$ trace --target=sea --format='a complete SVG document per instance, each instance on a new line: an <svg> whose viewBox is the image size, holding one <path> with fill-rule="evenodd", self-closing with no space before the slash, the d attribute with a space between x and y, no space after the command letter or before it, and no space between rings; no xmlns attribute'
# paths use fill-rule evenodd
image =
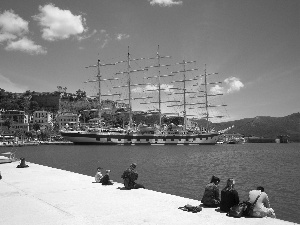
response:
<svg viewBox="0 0 300 225"><path fill-rule="evenodd" d="M122 183L121 176L124 170L128 168L131 163L136 163L139 176L137 182L144 185L148 189L192 199L201 200L206 185L214 174L221 179L219 186L220 190L225 187L227 178L234 178L236 182L235 187L238 192L240 201L247 200L249 191L254 189L258 186L263 186L269 197L271 206L275 211L277 218L292 222L300 223L300 143L277 144L273 143L247 143L243 144L227 144L188 146L151 146L143 145L139 146L89 145L47 145L16 147L0 147L0 154L9 151L16 151L16 158L25 157L27 164L34 163L91 176L93 182L97 167L103 167L103 174L107 168L111 170L110 178L116 182Z"/></svg>

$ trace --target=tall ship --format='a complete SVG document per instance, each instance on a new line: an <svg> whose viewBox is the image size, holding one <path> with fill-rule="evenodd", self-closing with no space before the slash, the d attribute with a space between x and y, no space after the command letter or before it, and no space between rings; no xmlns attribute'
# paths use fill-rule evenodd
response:
<svg viewBox="0 0 300 225"><path fill-rule="evenodd" d="M148 59L157 61L155 65L145 67L141 69L131 69L131 63L147 58L132 59L128 49L127 60L109 64L101 64L99 59L95 65L89 67L97 67L97 72L96 79L89 82L96 82L98 87L97 104L98 118L93 119L93 125L88 125L83 129L71 129L65 128L61 130L61 136L65 139L76 144L113 145L213 145L217 143L218 138L221 133L210 127L209 118L210 120L209 107L217 107L208 103L209 97L221 94L208 94L207 86L212 83L207 83L207 77L217 73L207 74L205 65L204 74L197 75L190 79L187 78L187 74L192 71L196 71L199 69L186 69L186 66L196 61L183 61L175 64L183 68L177 71L169 72L169 74L161 74L161 68L172 66L160 64L163 58L170 58L170 56L161 56L159 53L159 45L156 56ZM117 96L117 101L124 102L128 102L128 110L126 111L128 120L126 126L118 127L104 124L102 116L103 108L101 101L103 96ZM112 94L104 94L101 90L101 82L108 81L114 82L119 78L102 78L101 67L118 64L119 63L127 63L127 71L114 73L117 75L123 75L127 77L126 84L112 87L118 89L126 89L127 97L122 99L120 94L116 93ZM137 124L133 117L134 112L132 108L132 103L142 99L146 101L140 103L148 106L155 104L156 106L153 113L159 117L155 124L144 121ZM186 113L193 107L201 108L205 111L202 115L206 122L206 125L200 126L196 123L188 124L188 117L194 116ZM131 76L134 72L149 71L153 69L157 70L154 76L144 77L144 80L150 80L150 83L133 84ZM148 91L155 91L157 100L152 101L154 96L133 96L133 89L144 85L153 86ZM167 113L163 111L162 106L170 108L181 108L181 114L176 116L182 118L182 124L177 123L166 122L166 118L172 118L172 114L177 114L171 112ZM161 96L167 88L170 96L177 96L172 100L164 100ZM161 78L172 77L171 85L161 84ZM203 87L201 91L198 90L194 91L190 87L190 82ZM183 79L175 80L175 75L180 75ZM204 81L201 85L198 84L200 78ZM190 101L193 97L197 101L193 103ZM196 102L200 100L201 98L203 102Z"/></svg>

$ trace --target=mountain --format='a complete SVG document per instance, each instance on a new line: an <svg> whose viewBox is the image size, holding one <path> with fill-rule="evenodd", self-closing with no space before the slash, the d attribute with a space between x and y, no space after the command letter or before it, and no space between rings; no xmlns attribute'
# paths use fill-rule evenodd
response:
<svg viewBox="0 0 300 225"><path fill-rule="evenodd" d="M234 127L225 133L238 133L248 137L254 136L258 137L271 138L277 138L278 135L287 135L290 137L289 140L295 142L300 142L300 112L283 117L258 116L254 118L247 118L239 120L219 123L212 123L211 126L216 128L214 130L223 130L229 127Z"/></svg>

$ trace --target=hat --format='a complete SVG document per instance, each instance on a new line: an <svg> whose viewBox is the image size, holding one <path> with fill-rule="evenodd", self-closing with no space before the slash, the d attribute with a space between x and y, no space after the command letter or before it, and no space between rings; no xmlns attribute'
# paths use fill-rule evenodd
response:
<svg viewBox="0 0 300 225"><path fill-rule="evenodd" d="M97 167L97 171L99 169L100 170L104 168L100 167Z"/></svg>
<svg viewBox="0 0 300 225"><path fill-rule="evenodd" d="M136 163L132 163L130 166L130 167L135 168L136 168L137 164Z"/></svg>

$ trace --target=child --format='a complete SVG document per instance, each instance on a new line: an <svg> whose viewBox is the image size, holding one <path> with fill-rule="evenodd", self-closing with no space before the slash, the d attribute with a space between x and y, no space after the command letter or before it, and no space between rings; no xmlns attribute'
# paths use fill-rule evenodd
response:
<svg viewBox="0 0 300 225"><path fill-rule="evenodd" d="M97 169L97 174L96 172L95 179L96 183L102 183L103 176L101 172L101 169L103 168L99 167Z"/></svg>
<svg viewBox="0 0 300 225"><path fill-rule="evenodd" d="M110 170L106 170L106 173L102 180L102 185L113 185L113 184L110 180L109 176Z"/></svg>

